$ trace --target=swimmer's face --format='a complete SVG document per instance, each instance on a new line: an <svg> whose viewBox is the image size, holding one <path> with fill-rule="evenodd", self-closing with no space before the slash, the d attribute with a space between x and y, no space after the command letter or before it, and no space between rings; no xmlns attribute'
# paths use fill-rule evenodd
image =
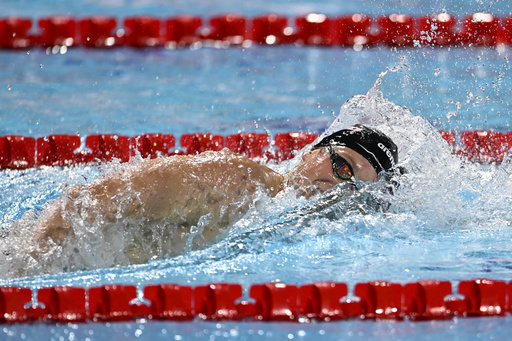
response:
<svg viewBox="0 0 512 341"><path fill-rule="evenodd" d="M340 183L350 181L350 172L355 180L374 182L378 179L377 173L368 160L350 148L337 146L327 147L311 148L305 151L299 164L291 171L289 179L300 195L308 198L317 193L321 193ZM344 167L344 160L348 165Z"/></svg>

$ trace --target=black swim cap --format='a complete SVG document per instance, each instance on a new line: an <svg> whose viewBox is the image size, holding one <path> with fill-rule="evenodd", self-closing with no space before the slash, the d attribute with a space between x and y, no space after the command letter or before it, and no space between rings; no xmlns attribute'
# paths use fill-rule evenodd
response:
<svg viewBox="0 0 512 341"><path fill-rule="evenodd" d="M384 171L390 171L395 169L398 162L398 149L394 142L387 136L383 133L375 129L358 124L352 127L338 131L324 138L317 144L313 147L323 147L331 145L347 147L357 152L369 161L378 174Z"/></svg>

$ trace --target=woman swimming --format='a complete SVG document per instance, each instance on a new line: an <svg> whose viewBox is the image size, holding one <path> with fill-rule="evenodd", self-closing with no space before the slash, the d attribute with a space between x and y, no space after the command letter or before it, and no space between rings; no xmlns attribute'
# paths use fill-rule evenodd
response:
<svg viewBox="0 0 512 341"><path fill-rule="evenodd" d="M245 157L225 150L218 152L207 152L192 156L176 156L147 160L129 166L123 171L84 185L77 185L64 190L61 196L40 215L31 229L36 245L30 255L37 260L54 246L62 245L67 241L77 243L80 238L76 238L77 231L94 225L115 226L119 222L132 223L142 227L155 226L174 226L162 234L162 243L168 246L167 255L176 255L182 252L187 244L192 227L200 225L204 228L199 239L194 239L193 248L211 244L224 228L241 218L253 203L253 195L259 190L272 197L287 188L294 189L298 196L310 197L323 192L338 184L354 180L376 182L381 174L394 171L398 162L397 146L386 136L377 130L361 125L341 130L324 138L318 143L306 149L296 167L284 174L278 173L264 165L259 164ZM134 248L125 249L125 254L131 263L144 262L148 259Z"/></svg>

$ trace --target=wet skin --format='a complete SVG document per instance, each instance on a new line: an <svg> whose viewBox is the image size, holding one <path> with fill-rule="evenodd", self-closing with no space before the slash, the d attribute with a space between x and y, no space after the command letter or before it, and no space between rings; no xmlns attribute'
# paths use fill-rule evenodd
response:
<svg viewBox="0 0 512 341"><path fill-rule="evenodd" d="M298 194L308 198L318 193L321 193L344 181L334 176L328 148L322 147L320 148L310 148L303 153L301 162L290 172L285 175L286 185L294 187ZM354 172L354 178L361 181L376 182L378 177L376 171L366 159L356 152L346 147L334 146L334 152L344 158L351 166Z"/></svg>
<svg viewBox="0 0 512 341"><path fill-rule="evenodd" d="M146 225L172 222L176 229L172 234L170 243L173 247L168 254L177 254L182 250L191 226L197 225L200 218L209 215L208 227L203 230L203 241L207 244L213 242L222 229L240 218L249 209L253 195L258 188L272 197L285 188L294 188L298 196L310 197L327 190L344 181L334 176L328 147L306 149L298 165L286 174L280 174L266 166L226 150L219 152L208 152L192 156L176 156L143 161L128 167L123 171L87 184L74 186L63 191L62 195L48 211L42 214L33 226L33 230L39 245L33 254L34 258L47 251L51 244L61 245L68 236L73 234L73 217L79 217L81 224L116 223L127 219L139 221ZM366 159L351 149L344 147L335 146L334 151L345 159L352 167L355 180L377 182L377 173ZM134 262L144 261L129 257Z"/></svg>

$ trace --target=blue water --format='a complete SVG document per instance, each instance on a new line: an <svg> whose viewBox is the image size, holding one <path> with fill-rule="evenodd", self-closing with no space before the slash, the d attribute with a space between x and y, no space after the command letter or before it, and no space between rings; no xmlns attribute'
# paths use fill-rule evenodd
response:
<svg viewBox="0 0 512 341"><path fill-rule="evenodd" d="M12 134L31 136L79 132L82 136L104 132L131 135L154 132L180 134L203 131L226 135L240 131L307 131L321 133L331 124L348 98L369 92L381 71L401 65L400 70L385 76L380 89L387 100L408 107L417 118L397 109L398 115L379 105L380 111L392 119L394 131L402 147L401 158L410 171L389 212L353 211L334 220L320 213L307 222L298 220L294 208L307 209L308 202L281 199L270 208L261 205L214 246L173 258L155 260L143 265L92 268L70 273L45 274L13 279L1 278L0 284L37 288L62 284L86 287L111 283L146 284L170 282L193 286L213 282L236 282L248 289L251 284L272 281L299 284L320 280L342 281L350 284L372 280L387 280L403 283L432 278L456 281L478 277L512 280L511 220L512 185L510 164L498 166L464 165L450 154L446 146L432 133L436 130L510 129L511 72L509 48L434 48L392 49L381 47L358 51L336 48L256 47L246 48L183 50L109 50L69 49L63 56L38 49L27 51L0 51L0 136ZM332 339L414 339L438 338L447 340L504 339L511 333L509 317L426 322L376 323L359 321L309 324L206 322L184 323L156 322L62 325L12 325L0 327L2 339L33 339L43 334L49 339L221 339L316 339L324 334ZM208 17L216 13L233 12L250 15L272 12L293 16L313 11L335 14L358 12L378 14L400 11L416 14L445 10L461 15L487 9L502 16L511 12L506 1L389 1L384 4L374 1L264 1L241 3L233 1L122 1L90 1L79 2L55 1L3 1L0 6L1 15L23 15L35 18L57 14L77 15L109 14L121 17L134 14L172 15L183 12ZM122 166L115 165L48 168L0 172L0 225L20 218L26 211L37 210L60 194L63 185L83 183ZM341 110L343 120L348 123L355 119L349 110Z"/></svg>
<svg viewBox="0 0 512 341"><path fill-rule="evenodd" d="M458 341L471 340L507 340L510 321L509 318L488 318L486 319L462 319L453 321L411 322L383 322L375 323L367 321L354 321L350 322L303 324L280 322L275 323L267 322L252 322L248 323L232 322L215 323L211 322L180 323L174 322L124 323L99 324L94 326L79 324L72 324L60 326L37 325L28 327L16 325L3 328L8 340L23 339L30 340L35 339L43 335L52 335L52 340L138 340L142 339L153 340L314 340L322 339L345 340L409 340L413 338L417 340L431 340L435 338Z"/></svg>
<svg viewBox="0 0 512 341"><path fill-rule="evenodd" d="M299 130L320 133L330 123L344 101L353 95L366 93L380 72L402 63L410 67L385 79L382 89L388 99L405 106L427 119L439 129L456 131L491 128L503 131L510 130L510 49L468 48L433 49L424 47L406 50L374 48L360 52L339 48L299 48L288 46L267 48L254 46L250 48L183 50L141 50L119 49L112 50L70 49L65 55L53 55L39 49L11 52L2 50L0 62L0 93L2 122L0 135L17 134L28 136L43 136L55 133L76 134L116 133L128 135L163 131L177 135L201 131L228 134L244 131L260 131L269 130L273 133Z"/></svg>

